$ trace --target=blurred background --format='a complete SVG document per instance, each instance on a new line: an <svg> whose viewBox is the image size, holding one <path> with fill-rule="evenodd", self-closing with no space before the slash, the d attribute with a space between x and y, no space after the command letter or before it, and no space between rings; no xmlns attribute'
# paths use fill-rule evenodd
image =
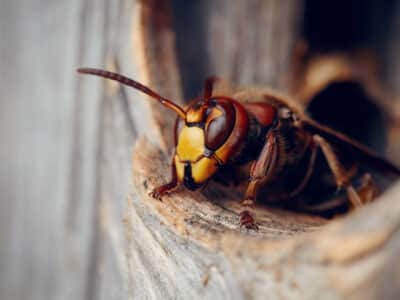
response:
<svg viewBox="0 0 400 300"><path fill-rule="evenodd" d="M122 299L129 295L129 281L126 274L123 220L129 186L131 149L136 137L146 132L139 121L147 116L138 116L124 89L105 89L102 81L84 79L75 73L77 66L116 67L128 74L140 74L140 63L134 63L137 52L136 43L141 4L150 2L153 9L167 10L171 12L170 24L175 36L174 44L182 91L186 98L194 97L201 88L204 78L212 74L220 75L237 84L255 84L269 86L302 95L301 75L314 57L340 52L351 58L356 53L368 53L368 59L361 62L372 72L367 79L356 72L351 75L367 92L369 98L376 98L377 109L366 117L358 112L357 105L348 108L354 115L369 120L377 113L384 112L385 132L380 136L388 136L388 148L378 144L377 149L400 163L400 58L400 5L398 1L358 0L349 1L287 0L244 1L238 0L173 1L95 0L1 0L0 5L0 250L0 299ZM260 19L273 20L275 12L287 12L286 17L275 21L273 27L255 21ZM264 55L274 56L269 65L262 65ZM280 41L280 51L269 45L276 40ZM300 66L295 73L292 68L297 62ZM292 74L299 76L289 82Z"/></svg>

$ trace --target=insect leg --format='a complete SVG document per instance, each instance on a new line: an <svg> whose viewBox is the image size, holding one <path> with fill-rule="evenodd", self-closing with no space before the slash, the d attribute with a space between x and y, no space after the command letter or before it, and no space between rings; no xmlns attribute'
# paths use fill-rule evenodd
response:
<svg viewBox="0 0 400 300"><path fill-rule="evenodd" d="M336 184L339 189L345 187L349 199L354 207L358 207L362 205L362 201L361 201L360 197L352 185L349 183L350 179L348 174L340 162L338 158L334 152L331 146L325 139L318 135L313 136L314 141L318 144L322 151L324 155L329 167L335 178Z"/></svg>
<svg viewBox="0 0 400 300"><path fill-rule="evenodd" d="M359 182L354 185L357 193L361 199L362 203L366 203L370 202L378 196L379 192L378 188L375 184L372 177L370 173L365 173L361 178ZM344 204L347 199L341 196L335 197L329 200L322 203L314 204L310 205L306 204L302 206L305 210L311 213L319 213L330 210L334 209Z"/></svg>
<svg viewBox="0 0 400 300"><path fill-rule="evenodd" d="M177 187L178 183L176 171L176 168L174 162L174 157L175 155L172 156L171 169L171 180L167 183L158 187L154 188L153 191L149 193L150 196L161 201L162 197L166 194L167 194Z"/></svg>
<svg viewBox="0 0 400 300"><path fill-rule="evenodd" d="M356 189L358 194L360 197L362 201L362 203L366 203L370 202L374 199L379 195L379 190L372 177L370 173L366 173L361 177L361 181L359 185Z"/></svg>
<svg viewBox="0 0 400 300"><path fill-rule="evenodd" d="M253 164L250 171L250 181L247 188L245 195L245 199L241 203L244 209L240 214L240 227L244 226L249 229L258 229L254 218L250 211L253 206L254 206L259 188L262 185L270 179L274 172L274 170L278 160L278 143L276 133L273 131L271 131L267 134L266 143L260 153L259 157Z"/></svg>
<svg viewBox="0 0 400 300"><path fill-rule="evenodd" d="M302 180L299 184L294 190L290 192L289 197L293 197L299 194L306 186L309 181L314 170L318 147L317 146L313 141L310 146L311 147L311 151L310 158L309 160L307 169L303 179Z"/></svg>

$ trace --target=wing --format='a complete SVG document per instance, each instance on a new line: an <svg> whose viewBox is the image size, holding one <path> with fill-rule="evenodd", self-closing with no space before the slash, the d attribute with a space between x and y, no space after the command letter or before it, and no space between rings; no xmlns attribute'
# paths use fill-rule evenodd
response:
<svg viewBox="0 0 400 300"><path fill-rule="evenodd" d="M301 123L302 123L304 130L313 134L317 134L323 137L334 145L340 149L342 149L347 153L359 161L376 170L388 175L400 176L400 168L376 154L370 149L364 145L352 139L344 134L330 128L310 119L302 119Z"/></svg>

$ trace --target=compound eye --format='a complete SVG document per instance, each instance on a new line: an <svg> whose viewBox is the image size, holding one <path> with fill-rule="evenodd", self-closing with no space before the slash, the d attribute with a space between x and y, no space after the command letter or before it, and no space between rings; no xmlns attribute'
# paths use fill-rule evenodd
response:
<svg viewBox="0 0 400 300"><path fill-rule="evenodd" d="M227 139L231 133L234 125L235 119L235 111L231 103L224 101L218 101L216 105L210 108L206 118L205 135L205 141L206 147L210 150L214 151L221 147Z"/></svg>

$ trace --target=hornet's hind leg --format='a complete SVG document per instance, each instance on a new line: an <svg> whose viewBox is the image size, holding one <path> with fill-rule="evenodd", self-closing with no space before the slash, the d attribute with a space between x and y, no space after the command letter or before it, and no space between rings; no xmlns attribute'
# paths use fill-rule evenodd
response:
<svg viewBox="0 0 400 300"><path fill-rule="evenodd" d="M356 188L358 194L363 204L371 202L379 195L379 190L372 177L370 173L365 173L361 178Z"/></svg>
<svg viewBox="0 0 400 300"><path fill-rule="evenodd" d="M352 182L356 192L360 199L363 204L369 203L373 200L379 195L379 191L373 180L371 175L369 173L365 173L364 175L357 179ZM342 206L347 202L349 197L340 193L330 199L319 203L309 204L303 201L300 205L301 210L308 213L323 214L327 212L332 211Z"/></svg>
<svg viewBox="0 0 400 300"><path fill-rule="evenodd" d="M324 155L330 169L335 178L336 184L339 189L344 188L351 203L353 207L360 207L365 203L370 201L376 196L377 192L376 188L372 180L371 175L367 174L363 175L362 181L360 187L356 190L351 183L351 172L345 170L345 169L334 152L331 146L325 139L318 135L314 135L313 138L314 140L321 149Z"/></svg>

